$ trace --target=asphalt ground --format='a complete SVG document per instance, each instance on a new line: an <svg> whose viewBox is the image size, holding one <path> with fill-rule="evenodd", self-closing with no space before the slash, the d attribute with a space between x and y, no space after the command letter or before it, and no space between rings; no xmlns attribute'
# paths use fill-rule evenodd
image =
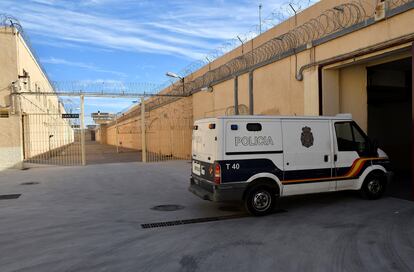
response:
<svg viewBox="0 0 414 272"><path fill-rule="evenodd" d="M172 161L163 163L121 163L89 165L85 167L44 167L25 170L9 170L0 172L0 195L21 194L17 199L0 199L0 272L13 271L414 271L414 202L387 196L377 201L363 200L356 193L346 192L295 197L280 199L276 212L266 217L256 218L247 216L238 205L218 204L202 200L187 191L190 166L186 161ZM161 211L153 209L157 205L180 205L176 211ZM159 223L170 226L143 228L142 224ZM201 219L208 222L197 223L192 219ZM186 224L172 225L171 220ZM28 182L35 184L21 185Z"/></svg>

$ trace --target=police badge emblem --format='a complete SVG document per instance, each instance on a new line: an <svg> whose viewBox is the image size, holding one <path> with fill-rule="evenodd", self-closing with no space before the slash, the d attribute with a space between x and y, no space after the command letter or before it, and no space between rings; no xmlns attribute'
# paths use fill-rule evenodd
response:
<svg viewBox="0 0 414 272"><path fill-rule="evenodd" d="M314 138L310 127L308 127L306 126L302 128L301 139L301 144L307 148L308 148L312 146L314 142Z"/></svg>

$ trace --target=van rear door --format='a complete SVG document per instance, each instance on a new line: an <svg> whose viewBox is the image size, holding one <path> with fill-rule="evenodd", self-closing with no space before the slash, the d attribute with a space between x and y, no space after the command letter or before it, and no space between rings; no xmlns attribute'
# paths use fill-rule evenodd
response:
<svg viewBox="0 0 414 272"><path fill-rule="evenodd" d="M209 180L213 180L212 166L217 157L217 138L218 124L217 119L203 119L195 122L193 129L192 142L192 173L205 179Z"/></svg>

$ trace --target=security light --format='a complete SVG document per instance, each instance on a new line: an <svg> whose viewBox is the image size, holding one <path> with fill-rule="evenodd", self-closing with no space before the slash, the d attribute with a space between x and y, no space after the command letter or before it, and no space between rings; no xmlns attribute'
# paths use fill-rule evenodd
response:
<svg viewBox="0 0 414 272"><path fill-rule="evenodd" d="M214 91L212 90L214 89L210 86L206 87L201 88L201 91L210 92Z"/></svg>
<svg viewBox="0 0 414 272"><path fill-rule="evenodd" d="M168 72L167 71L166 76L174 78L177 78L182 80L184 78L172 72Z"/></svg>

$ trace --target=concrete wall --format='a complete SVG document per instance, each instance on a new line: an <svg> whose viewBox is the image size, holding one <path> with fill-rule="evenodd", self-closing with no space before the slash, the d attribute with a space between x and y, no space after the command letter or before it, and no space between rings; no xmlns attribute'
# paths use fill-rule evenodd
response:
<svg viewBox="0 0 414 272"><path fill-rule="evenodd" d="M0 28L0 105L0 109L4 112L8 114L10 110L11 102L10 94L11 92L11 83L17 79L17 53L16 40L15 36L10 28ZM22 159L20 132L20 118L17 116L10 116L7 118L0 118L0 170L18 165Z"/></svg>
<svg viewBox="0 0 414 272"><path fill-rule="evenodd" d="M11 116L8 118L0 118L0 135L0 171L7 168L16 167L21 167L22 155L21 141L20 134L20 120L19 116Z"/></svg>
<svg viewBox="0 0 414 272"><path fill-rule="evenodd" d="M193 119L192 97L188 97L169 104L146 113L145 118L147 149L151 154L160 154L182 158L190 156L191 148L191 139ZM120 116L119 121L105 125L101 125L97 131L97 138L99 142L103 144L116 145L117 141L119 146L138 150L142 150L141 135L141 118L139 114L132 117L124 119Z"/></svg>
<svg viewBox="0 0 414 272"><path fill-rule="evenodd" d="M122 147L130 148L135 149L141 149L141 139L140 132L141 134L140 123L140 119L136 118L132 118L134 119L129 119L119 122L117 125L109 126L106 132L107 134L106 138L107 144L116 145L118 139L118 145Z"/></svg>
<svg viewBox="0 0 414 272"><path fill-rule="evenodd" d="M6 107L10 106L10 87L13 80L17 79L17 54L16 39L12 32L12 29L8 28L0 27L0 63L3 65L0 65L0 107Z"/></svg>
<svg viewBox="0 0 414 272"><path fill-rule="evenodd" d="M368 123L367 116L367 67L389 62L409 57L411 55L408 50L412 44L408 43L397 47L384 50L368 55L366 55L347 63L338 63L330 66L323 71L323 88L325 91L323 95L323 115L334 115L338 113L352 113L354 119L366 133L367 131ZM407 49L402 51L400 49Z"/></svg>
<svg viewBox="0 0 414 272"><path fill-rule="evenodd" d="M39 93L53 93L53 89L49 81L32 52L20 34L15 28L0 28L0 106L2 111L9 114L9 118L0 118L0 127L5 129L1 129L0 148L0 170L13 166L19 166L23 160L23 157L28 158L41 154L68 144L74 141L74 132L67 119L62 119L60 114L65 112L56 95L43 95ZM29 94L11 96L12 90L20 92L29 92ZM26 74L30 77L24 79L19 77ZM13 85L13 82L21 82Z"/></svg>

